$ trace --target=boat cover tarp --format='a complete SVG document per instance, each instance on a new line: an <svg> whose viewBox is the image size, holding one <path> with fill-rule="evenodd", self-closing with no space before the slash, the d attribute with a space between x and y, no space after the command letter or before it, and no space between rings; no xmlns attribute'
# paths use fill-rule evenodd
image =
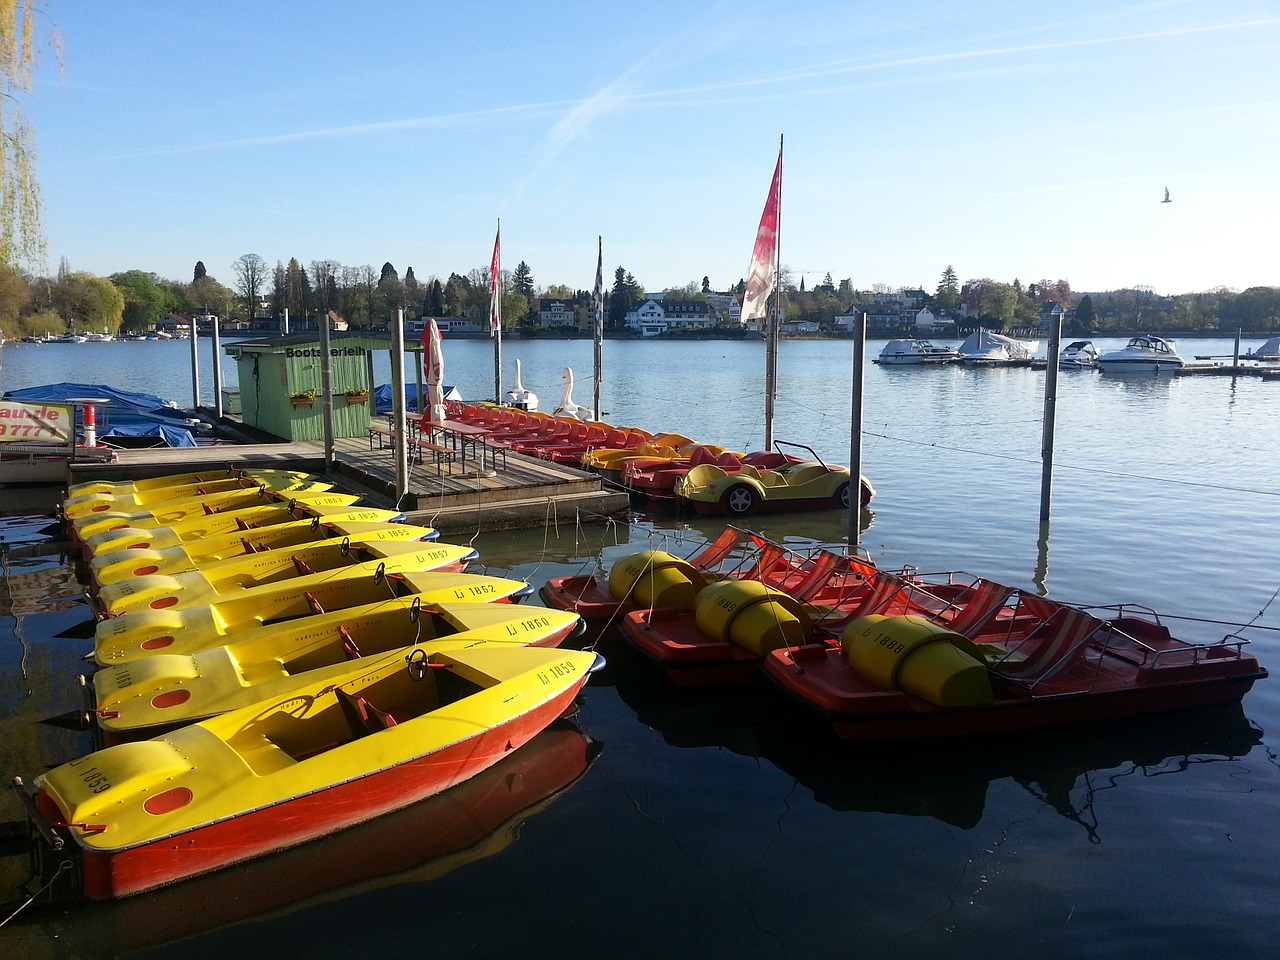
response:
<svg viewBox="0 0 1280 960"><path fill-rule="evenodd" d="M1252 352L1253 355L1261 357L1273 357L1280 356L1280 337L1273 337Z"/></svg>
<svg viewBox="0 0 1280 960"><path fill-rule="evenodd" d="M161 397L147 393L128 391L101 384L63 382L7 391L3 394L4 399L23 402L68 404L74 398L105 398L107 402L96 406L96 418L99 431L105 431L116 427L161 424L173 427L187 428L192 420L187 413ZM78 408L76 419L81 420L81 412Z"/></svg>
<svg viewBox="0 0 1280 960"><path fill-rule="evenodd" d="M391 411L393 404L392 388L390 384L382 384L374 387L373 396L376 413L383 413ZM416 411L418 398L416 383L407 383L405 387L406 403L406 409ZM454 386L443 386L444 400L449 401L463 401L462 393ZM424 384L423 392L425 404L426 388Z"/></svg>
<svg viewBox="0 0 1280 960"><path fill-rule="evenodd" d="M1009 359L1025 359L1030 357L1038 347L1038 341L1024 341L982 329L979 329L970 335L958 348L961 357L982 357L1003 346Z"/></svg>
<svg viewBox="0 0 1280 960"><path fill-rule="evenodd" d="M190 430L180 427L159 423L151 424L113 424L109 431L101 436L103 442L110 445L109 438L158 438L163 441L163 445L170 447L190 447L198 445ZM120 444L125 447L130 444Z"/></svg>

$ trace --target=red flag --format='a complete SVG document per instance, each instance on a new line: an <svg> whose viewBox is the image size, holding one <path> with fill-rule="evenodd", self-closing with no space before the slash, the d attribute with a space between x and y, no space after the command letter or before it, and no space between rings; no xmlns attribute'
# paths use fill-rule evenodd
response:
<svg viewBox="0 0 1280 960"><path fill-rule="evenodd" d="M745 288L741 317L743 321L765 318L768 299L776 281L776 264L778 237L778 224L781 196L782 164L782 154L781 149L758 229Z"/></svg>
<svg viewBox="0 0 1280 960"><path fill-rule="evenodd" d="M490 332L491 336L499 334L501 329L499 286L500 262L500 227L496 234L490 270L491 282L490 319L491 328Z"/></svg>

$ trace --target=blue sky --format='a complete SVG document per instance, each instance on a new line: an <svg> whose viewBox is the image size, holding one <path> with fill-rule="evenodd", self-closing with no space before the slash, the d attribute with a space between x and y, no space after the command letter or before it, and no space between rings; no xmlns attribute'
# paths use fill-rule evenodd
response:
<svg viewBox="0 0 1280 960"><path fill-rule="evenodd" d="M238 256L257 252L271 265L291 258L413 269L419 279L485 267L501 217L504 269L526 260L538 283L591 287L600 234L608 273L621 264L650 290L708 278L720 290L744 277L780 138L785 133L781 260L811 286L828 273L865 289L876 283L934 288L948 263L962 279L1066 279L1079 291L1145 284L1162 293L1280 284L1275 233L1280 219L1280 4L1273 0L1042 3L881 0L497 2L99 2L51 0L48 11L62 35L64 70L45 54L27 108L37 134L50 270L65 256L71 268L102 274L136 268L187 281L197 260L230 286Z"/></svg>

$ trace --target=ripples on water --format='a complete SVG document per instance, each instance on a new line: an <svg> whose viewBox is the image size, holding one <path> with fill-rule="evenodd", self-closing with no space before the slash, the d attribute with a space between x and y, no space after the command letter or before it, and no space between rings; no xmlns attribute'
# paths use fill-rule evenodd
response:
<svg viewBox="0 0 1280 960"><path fill-rule="evenodd" d="M1280 929L1273 901L1280 850L1279 696L1274 679L1260 683L1238 708L1092 731L926 750L864 751L835 743L815 721L766 694L676 691L614 639L607 640L610 668L589 688L577 721L604 749L566 793L468 855L374 884L343 885L345 851L319 870L333 873L337 890L255 919L255 890L287 901L288 882L264 862L231 875L206 923L200 901L174 891L131 903L45 913L0 933L1 952L18 957L108 956L182 935L184 957L223 957L253 937L260 950L309 948L328 955L383 953L429 943L432 956L491 956L517 947L535 956L650 957L674 952L746 957L951 956L1134 957L1271 957ZM879 490L864 541L881 564L965 569L1079 602L1143 601L1168 614L1202 618L1280 624L1280 510L1280 432L1274 425L1280 382L1063 373L1060 379L1053 516L1046 535L1038 521L1043 373L1025 370L887 369L867 365L864 469ZM748 449L761 445L762 343L608 343L602 400L606 418ZM42 685L21 679L21 642L7 635L0 652L4 773L28 776L82 748L85 739L35 722L72 706L70 680L85 641L56 638L83 618L73 607L3 622L24 635ZM708 520L641 514L630 527L578 527L566 516L548 530L479 536L475 542L491 570L541 582L551 576L599 568L648 541L684 547L721 526ZM142 343L4 349L0 370L3 389L61 380L100 382L189 400L189 346ZM848 460L850 368L848 342L783 342L775 436L807 444L839 463ZM508 341L504 351L548 410L560 399L562 365L574 367L576 402L590 402L591 344ZM469 397L485 396L493 383L489 342L447 341L445 376ZM763 517L756 525L769 535L801 544L840 542L846 519L837 513ZM1280 663L1280 634L1255 631L1255 653L1272 669ZM1178 633L1210 641L1229 629L1217 624L1177 622ZM25 548L20 563L57 571L59 557ZM1229 353L1227 340L1183 344L1185 353ZM431 831L431 813L396 829ZM377 358L377 381L389 381L385 357Z"/></svg>

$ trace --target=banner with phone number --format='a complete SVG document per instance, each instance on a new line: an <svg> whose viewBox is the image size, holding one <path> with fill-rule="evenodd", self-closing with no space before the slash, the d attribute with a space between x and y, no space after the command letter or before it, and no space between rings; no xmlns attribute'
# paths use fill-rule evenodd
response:
<svg viewBox="0 0 1280 960"><path fill-rule="evenodd" d="M0 442L47 442L68 444L74 441L75 419L73 406L41 403L24 403L0 400Z"/></svg>

